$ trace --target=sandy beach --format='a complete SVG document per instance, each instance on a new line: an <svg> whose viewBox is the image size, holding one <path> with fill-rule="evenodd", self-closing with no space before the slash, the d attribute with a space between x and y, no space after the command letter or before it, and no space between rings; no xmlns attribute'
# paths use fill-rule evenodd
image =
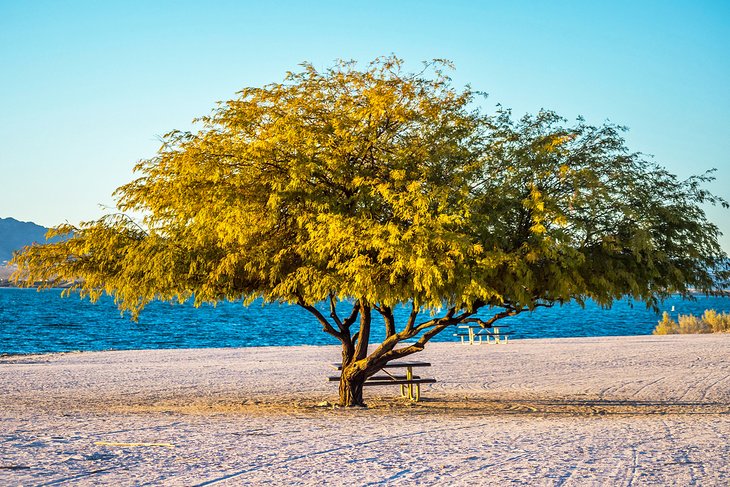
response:
<svg viewBox="0 0 730 487"><path fill-rule="evenodd" d="M439 381L423 388L423 402L413 404L400 398L396 386L366 388L367 409L345 410L333 408L337 386L325 380L340 355L337 347L287 347L99 352L0 357L0 485L463 485L729 485L730 474L730 335L703 335L517 340L505 345L432 344L414 359L431 361L427 374Z"/></svg>

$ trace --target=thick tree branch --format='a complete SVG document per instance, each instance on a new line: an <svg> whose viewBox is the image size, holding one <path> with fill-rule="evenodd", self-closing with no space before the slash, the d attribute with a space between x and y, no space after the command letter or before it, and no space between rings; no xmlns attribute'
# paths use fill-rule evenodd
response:
<svg viewBox="0 0 730 487"><path fill-rule="evenodd" d="M412 305L412 309L410 314L404 331L409 332L413 329L418 314L420 310L420 306L415 305L417 304L413 300Z"/></svg>
<svg viewBox="0 0 730 487"><path fill-rule="evenodd" d="M395 321L393 313L391 308L387 306L377 306L373 306L383 317L385 325L386 338L390 337L396 334Z"/></svg>
<svg viewBox="0 0 730 487"><path fill-rule="evenodd" d="M507 317L514 316L522 312L527 310L527 308L515 309L508 309L508 310L497 313L485 321L477 318L471 318L464 321L467 322L475 323L479 324L481 328L490 328L494 322Z"/></svg>
<svg viewBox="0 0 730 487"><path fill-rule="evenodd" d="M431 328L423 334L415 344L399 349L393 349L399 340L392 344L387 352L381 354L376 359L378 364L382 364L381 366L392 360L404 357L411 354L418 352L424 349L426 343L431 339L449 327L463 322L478 311L483 304L479 303L478 307L476 304L469 310L455 316L456 308L451 308L445 317L420 323L415 329L413 336L426 329Z"/></svg>
<svg viewBox="0 0 730 487"><path fill-rule="evenodd" d="M414 337L426 329L433 328L424 335L429 337L422 343L425 344L433 336L439 333L447 327L461 322L476 311L468 311L458 316L454 316L457 310L456 308L450 308L445 316L424 322L415 327L411 324L410 329L408 326L401 332L386 338L376 350L368 357L383 365L394 358L391 355L396 345L404 340ZM417 314L414 305L414 310L411 315ZM438 328L437 333L432 331ZM424 349L421 344L420 349ZM418 350L413 350L413 353Z"/></svg>
<svg viewBox="0 0 730 487"><path fill-rule="evenodd" d="M341 333L345 333L345 328L343 323L337 314L336 309L336 298L331 292L329 295L330 312L330 316L334 321L338 327ZM349 337L349 332L348 335Z"/></svg>
<svg viewBox="0 0 730 487"><path fill-rule="evenodd" d="M532 310L528 307L517 308L509 304L504 307L506 307L505 311L497 313L485 321L477 318L470 318L463 321L479 324L481 328L489 328L497 321L504 318L514 316L523 312ZM552 307L555 303L536 303L533 307L533 309L539 307Z"/></svg>
<svg viewBox="0 0 730 487"><path fill-rule="evenodd" d="M343 341L343 335L332 327L325 317L314 307L305 303L303 299L299 297L298 305L304 309L308 311L315 316L322 326L323 331L337 338L338 340Z"/></svg>
<svg viewBox="0 0 730 487"><path fill-rule="evenodd" d="M436 326L445 321L452 320L454 315L457 311L455 307L453 307L448 310L446 315L442 318L434 319L421 323L415 327L413 335L415 335L431 327Z"/></svg>
<svg viewBox="0 0 730 487"><path fill-rule="evenodd" d="M355 351L355 360L361 360L367 356L367 350L369 343L371 319L371 311L370 306L361 301L360 306L360 328L357 337L357 345Z"/></svg>
<svg viewBox="0 0 730 487"><path fill-rule="evenodd" d="M353 305L352 311L348 318L344 320L343 324L348 330L357 318L360 311L360 302L358 299Z"/></svg>
<svg viewBox="0 0 730 487"><path fill-rule="evenodd" d="M348 334L349 336L349 330L352 325L356 320L360 312L360 301L358 300L354 303L352 311L349 317L344 320L343 324L346 328ZM359 331L352 334L350 338L350 342L353 347L357 343L359 335Z"/></svg>
<svg viewBox="0 0 730 487"><path fill-rule="evenodd" d="M340 330L340 340L343 346L342 355L342 360L343 366L349 365L354 357L354 343L349 331L350 327L355 320L359 312L359 305L356 303L349 317L344 320L344 322L340 319L336 311L336 298L331 292L329 296L330 311L330 315L337 325Z"/></svg>

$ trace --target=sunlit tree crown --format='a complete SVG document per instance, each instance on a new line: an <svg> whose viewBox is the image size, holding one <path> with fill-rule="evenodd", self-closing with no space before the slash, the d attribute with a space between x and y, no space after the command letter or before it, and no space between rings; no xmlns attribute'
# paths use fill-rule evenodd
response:
<svg viewBox="0 0 730 487"><path fill-rule="evenodd" d="M481 96L469 88L455 89L446 73L448 62L433 61L417 74L405 73L399 58L379 58L362 70L354 62L341 62L322 72L307 64L280 83L245 89L201 120L198 133L170 132L156 156L137 165L138 179L116 190L120 211L145 215L139 226L126 217L114 215L76 227L65 225L55 231L74 235L65 242L31 248L16 258L21 274L33 281L53 278L80 279L76 285L96 299L103 291L113 294L122 308L137 312L152 299L195 299L197 303L239 299L313 303L334 296L390 307L410 301L429 308L497 306L533 309L537 304L592 298L605 305L625 294L652 304L663 293L716 289L715 277L722 275L725 256L717 244L718 228L706 220L700 202L724 203L700 187L708 175L682 181L626 148L619 127L608 124L595 128L578 119L573 125L547 110L515 122L506 109L487 117L478 107Z"/></svg>

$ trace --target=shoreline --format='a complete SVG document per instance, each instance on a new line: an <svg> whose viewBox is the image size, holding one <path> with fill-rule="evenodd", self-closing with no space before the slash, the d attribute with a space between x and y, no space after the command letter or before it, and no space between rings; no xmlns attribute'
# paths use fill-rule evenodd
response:
<svg viewBox="0 0 730 487"><path fill-rule="evenodd" d="M335 348L340 351L340 344L323 345L319 344L293 344L291 345L261 345L221 347L181 347L159 348L129 348L94 350L70 350L39 352L16 353L10 352L0 352L0 365L15 358L46 357L56 355L103 353L132 352L181 351L223 351L257 349L294 349L302 347L327 348ZM708 333L655 335L651 333L645 333L629 335L603 335L532 338L510 338L507 345L516 343L540 341L552 341L589 340L594 339L598 340L629 339L640 337L655 337L659 336L666 337L689 336L730 335L726 332L718 332L714 333ZM436 338L426 345L426 349L435 344L462 344L457 339L440 340ZM491 347L505 346L505 344L482 344L472 346ZM417 339L413 339L402 343L414 343ZM413 356L418 357L419 353Z"/></svg>

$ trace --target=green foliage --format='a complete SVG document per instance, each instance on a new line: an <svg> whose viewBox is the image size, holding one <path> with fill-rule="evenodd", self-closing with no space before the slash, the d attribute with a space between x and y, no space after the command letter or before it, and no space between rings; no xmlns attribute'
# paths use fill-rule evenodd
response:
<svg viewBox="0 0 730 487"><path fill-rule="evenodd" d="M730 332L730 313L719 313L714 310L706 310L701 318L693 315L678 315L678 322L671 319L668 313L664 312L661 320L653 332L655 335L678 334L717 333L726 332Z"/></svg>
<svg viewBox="0 0 730 487"><path fill-rule="evenodd" d="M114 215L75 227L63 225L54 232L74 235L65 242L28 248L13 260L21 268L16 277L30 280L77 279L77 288L94 300L103 292L113 295L121 309L136 313L153 299L205 302L264 299L309 305L327 299L349 299L387 311L398 303L414 303L416 308L474 311L485 306L516 312L558 302L592 299L606 306L626 294L651 304L671 292L714 291L727 275L725 256L717 242L718 228L706 219L700 203L724 203L701 187L710 174L681 180L625 147L621 127L608 124L596 127L579 120L573 125L548 110L515 121L506 109L488 117L477 108L478 94L470 89L454 89L441 61L429 63L421 74L404 74L399 58L381 58L362 70L345 61L321 73L309 64L280 83L246 89L201 120L198 133L170 132L157 155L135 167L140 177L116 191L120 211L145 214L141 227L122 216Z"/></svg>

